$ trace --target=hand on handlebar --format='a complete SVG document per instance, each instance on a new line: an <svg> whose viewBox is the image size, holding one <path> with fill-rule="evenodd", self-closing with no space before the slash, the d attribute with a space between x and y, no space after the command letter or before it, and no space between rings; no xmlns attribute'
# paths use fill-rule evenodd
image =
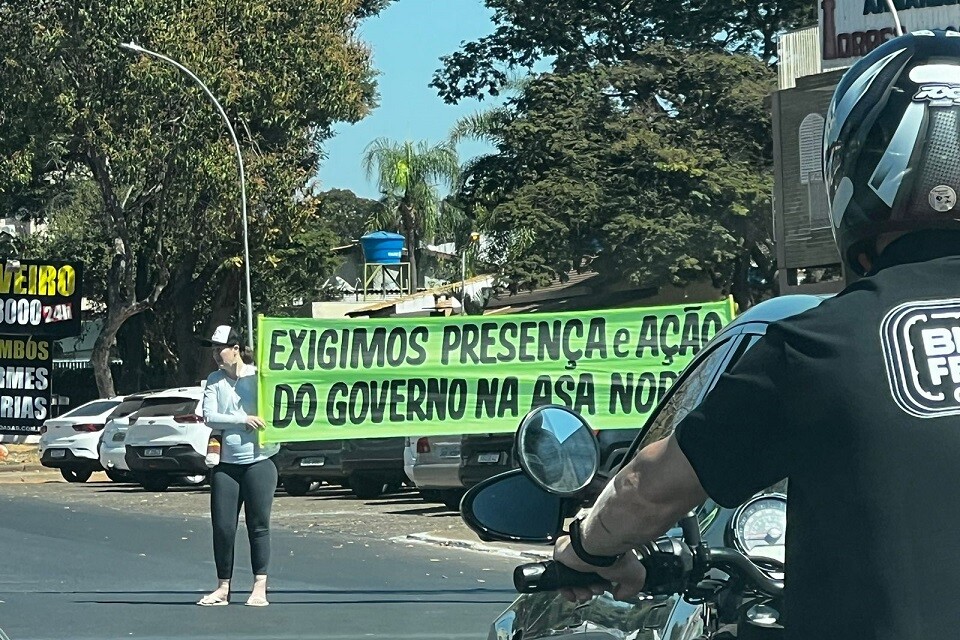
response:
<svg viewBox="0 0 960 640"><path fill-rule="evenodd" d="M595 573L605 580L589 587L581 587L565 588L560 591L568 601L585 602L609 589L616 600L627 600L634 597L642 591L646 578L646 570L637 555L632 552L625 553L612 567L600 568L584 563L571 548L569 536L559 538L554 548L554 559L572 569L583 572Z"/></svg>

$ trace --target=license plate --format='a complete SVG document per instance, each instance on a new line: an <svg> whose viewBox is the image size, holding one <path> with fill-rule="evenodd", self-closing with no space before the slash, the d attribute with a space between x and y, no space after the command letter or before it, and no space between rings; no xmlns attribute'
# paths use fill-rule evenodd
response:
<svg viewBox="0 0 960 640"><path fill-rule="evenodd" d="M498 463L500 459L500 453L484 453L483 454L479 454L477 459L479 463Z"/></svg>
<svg viewBox="0 0 960 640"><path fill-rule="evenodd" d="M304 458L300 460L299 466L304 467L309 467L324 466L325 462L325 457L313 457L311 458Z"/></svg>
<svg viewBox="0 0 960 640"><path fill-rule="evenodd" d="M163 448L145 448L144 451L144 457L158 457L162 456L163 452Z"/></svg>
<svg viewBox="0 0 960 640"><path fill-rule="evenodd" d="M54 449L50 451L50 458L62 458L66 456L66 451L62 449Z"/></svg>
<svg viewBox="0 0 960 640"><path fill-rule="evenodd" d="M120 442L124 441L125 437L125 434L121 432L118 433L115 433L112 438L113 443L114 442Z"/></svg>
<svg viewBox="0 0 960 640"><path fill-rule="evenodd" d="M460 447L439 447L439 456L445 458L460 458Z"/></svg>

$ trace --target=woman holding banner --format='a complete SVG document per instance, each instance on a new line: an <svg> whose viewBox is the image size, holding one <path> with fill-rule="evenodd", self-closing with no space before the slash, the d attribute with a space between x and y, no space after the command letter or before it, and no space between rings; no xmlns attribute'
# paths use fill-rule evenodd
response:
<svg viewBox="0 0 960 640"><path fill-rule="evenodd" d="M213 470L211 480L211 513L215 562L218 576L218 588L197 602L202 606L222 606L228 604L234 559L234 547L240 508L244 506L254 577L253 589L245 605L261 607L267 606L267 574L270 552L269 522L273 499L277 484L277 470L272 458L279 446L260 446L258 432L265 428L265 423L258 415L256 372L251 353L243 348L239 334L228 325L217 326L211 338L202 342L213 348L213 356L220 368L208 376L203 394L202 413L207 426L222 433L220 462Z"/></svg>

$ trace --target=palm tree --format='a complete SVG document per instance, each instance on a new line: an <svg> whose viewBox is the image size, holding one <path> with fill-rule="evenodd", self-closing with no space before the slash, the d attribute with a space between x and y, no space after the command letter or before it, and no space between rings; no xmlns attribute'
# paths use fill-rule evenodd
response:
<svg viewBox="0 0 960 640"><path fill-rule="evenodd" d="M378 138L367 147L364 153L362 164L368 180L375 178L386 205L386 218L376 222L391 223L401 229L406 241L410 264L411 289L415 290L418 282L417 276L416 253L421 238L425 236L431 239L444 224L444 212L438 186L443 185L451 188L456 183L459 173L459 163L455 146L449 143L441 143L431 147L426 141L397 143L384 138Z"/></svg>

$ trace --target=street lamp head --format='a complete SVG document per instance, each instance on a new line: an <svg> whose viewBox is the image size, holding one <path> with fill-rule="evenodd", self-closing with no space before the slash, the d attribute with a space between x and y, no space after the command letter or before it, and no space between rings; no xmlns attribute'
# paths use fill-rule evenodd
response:
<svg viewBox="0 0 960 640"><path fill-rule="evenodd" d="M124 49L139 53L143 53L144 49L138 45L134 43L130 42L131 43L121 43L119 46Z"/></svg>

